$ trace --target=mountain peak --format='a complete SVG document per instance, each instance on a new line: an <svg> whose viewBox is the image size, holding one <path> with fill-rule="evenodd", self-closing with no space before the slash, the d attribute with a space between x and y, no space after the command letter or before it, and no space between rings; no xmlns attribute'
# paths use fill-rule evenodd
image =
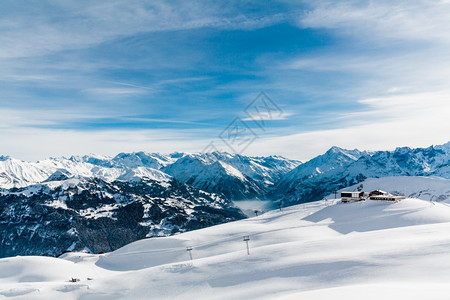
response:
<svg viewBox="0 0 450 300"><path fill-rule="evenodd" d="M352 159L352 160L356 160L359 159L364 152L359 151L361 150L355 149L351 150L338 147L339 146L333 146L324 154L325 158L327 156L333 156L333 157L340 154L343 155L344 155Z"/></svg>
<svg viewBox="0 0 450 300"><path fill-rule="evenodd" d="M63 181L68 179L73 175L68 171L63 169L59 169L56 171L45 180L43 182L59 181Z"/></svg>
<svg viewBox="0 0 450 300"><path fill-rule="evenodd" d="M435 149L438 149L443 151L447 153L450 153L450 141L444 144L440 145L438 145L434 146Z"/></svg>
<svg viewBox="0 0 450 300"><path fill-rule="evenodd" d="M402 154L410 152L412 149L410 147L406 146L402 147L397 147L394 152L395 153L400 153Z"/></svg>
<svg viewBox="0 0 450 300"><path fill-rule="evenodd" d="M335 153L344 151L346 149L341 148L337 146L333 146L325 153Z"/></svg>
<svg viewBox="0 0 450 300"><path fill-rule="evenodd" d="M0 156L0 161L5 161L11 159L10 156L6 155L7 156L1 155Z"/></svg>
<svg viewBox="0 0 450 300"><path fill-rule="evenodd" d="M325 154L326 155L344 154L347 154L351 152L355 152L355 151L359 152L359 150L350 150L338 147L339 146L334 146L330 148Z"/></svg>

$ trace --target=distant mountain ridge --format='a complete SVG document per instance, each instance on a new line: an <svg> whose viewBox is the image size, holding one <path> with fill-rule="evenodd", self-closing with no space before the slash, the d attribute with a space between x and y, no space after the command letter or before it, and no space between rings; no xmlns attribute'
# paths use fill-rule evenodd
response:
<svg viewBox="0 0 450 300"><path fill-rule="evenodd" d="M65 158L52 158L36 162L28 162L4 156L0 163L0 188L22 187L43 182L48 179L61 173L90 178L97 178L107 181L121 180L126 181L134 177L146 178L157 180L172 178L209 192L220 193L232 200L239 200L251 198L264 198L268 187L272 186L285 174L301 163L299 161L286 159L280 156L258 157L250 157L237 154L221 153L202 153L190 154L180 153L166 154L139 152L133 153L121 153L112 158L95 155Z"/></svg>
<svg viewBox="0 0 450 300"><path fill-rule="evenodd" d="M331 147L327 152L304 163L279 156L255 157L218 152L189 154L185 153L160 154L143 152L121 153L112 158L95 155L52 158L35 162L28 162L0 155L0 256L35 254L55 255L65 250L80 250L85 248L92 252L111 251L131 241L147 237L169 235L240 219L247 217L234 205L243 200L264 200L276 207L280 204L286 206L319 200L340 189L358 184L369 178L382 178L390 176L431 176L450 179L450 142L443 145L412 149L407 147L398 148L393 151L380 151L372 152ZM431 193L434 200L448 199L449 192L441 188L435 190L423 188L418 193Z"/></svg>
<svg viewBox="0 0 450 300"><path fill-rule="evenodd" d="M111 251L133 241L148 237L169 235L241 219L246 217L239 208L235 207L232 201L250 197L261 197L266 191L267 181L259 182L247 175L272 180L298 164L279 157L267 158L268 163L272 169L258 163L265 163L266 158L252 158L222 153L195 155L178 153L166 155L154 153L137 152L133 153L121 153L111 159L95 155L65 158L53 158L36 162L27 162L4 156L0 157L0 257L20 255L56 255L66 250L86 250L94 253ZM230 165L241 165L242 172Z"/></svg>
<svg viewBox="0 0 450 300"><path fill-rule="evenodd" d="M280 199L286 203L297 203L318 200L334 191L363 181L367 178L377 178L391 176L435 176L450 179L450 142L443 145L412 149L408 147L397 148L393 151L383 151L369 152L356 150L348 150L337 147L333 147L325 153L299 166L286 174L277 184L272 197Z"/></svg>
<svg viewBox="0 0 450 300"><path fill-rule="evenodd" d="M36 162L27 162L4 156L0 156L0 188L22 187L47 181L60 176L80 176L88 178L98 178L108 182L116 180L127 181L137 178L145 178L159 181L173 178L203 191L219 194L228 199L235 201L253 199L283 201L288 204L318 200L333 190L354 184L368 178L376 178L388 176L437 176L450 179L450 142L443 145L412 149L408 147L402 147L392 151L377 151L373 152L344 149L334 146L325 153L304 163L279 156L259 157L251 157L242 155L216 152L210 153L179 153L165 154L141 152L119 154L114 157L105 157L95 155L65 158L53 158Z"/></svg>

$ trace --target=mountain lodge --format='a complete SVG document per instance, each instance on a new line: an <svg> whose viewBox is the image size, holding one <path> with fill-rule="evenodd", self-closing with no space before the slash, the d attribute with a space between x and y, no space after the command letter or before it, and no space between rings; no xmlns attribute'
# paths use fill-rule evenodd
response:
<svg viewBox="0 0 450 300"><path fill-rule="evenodd" d="M364 200L364 192L359 192L361 191L352 192L344 191L342 192L341 193L341 201L345 203L346 202L352 202Z"/></svg>
<svg viewBox="0 0 450 300"><path fill-rule="evenodd" d="M402 200L406 198L405 196L397 196L393 195L390 193L380 190L374 190L368 194L368 197L367 196L363 191L342 191L341 194L341 200L343 203L360 201L365 200L369 198L370 200L389 201L394 201L396 202Z"/></svg>

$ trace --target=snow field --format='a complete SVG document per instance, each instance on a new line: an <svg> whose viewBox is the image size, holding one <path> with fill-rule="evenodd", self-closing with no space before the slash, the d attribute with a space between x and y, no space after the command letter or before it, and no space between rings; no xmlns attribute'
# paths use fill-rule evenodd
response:
<svg viewBox="0 0 450 300"><path fill-rule="evenodd" d="M415 199L407 199L396 203L370 201L344 204L336 201L320 201L269 212L257 217L181 234L173 237L147 239L135 242L113 252L100 255L77 253L66 254L62 259L42 257L22 257L0 259L0 298L15 299L182 299L190 298L209 299L380 299L448 299L450 286L450 207L443 204ZM246 252L245 242L241 239L245 235L249 235L250 256ZM192 253L194 260L190 261L186 246L193 246ZM79 283L68 282L72 277L79 278Z"/></svg>

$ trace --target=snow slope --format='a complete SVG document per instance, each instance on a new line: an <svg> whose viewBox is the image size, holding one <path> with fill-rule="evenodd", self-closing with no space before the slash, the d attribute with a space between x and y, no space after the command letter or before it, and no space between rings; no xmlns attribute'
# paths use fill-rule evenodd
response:
<svg viewBox="0 0 450 300"><path fill-rule="evenodd" d="M425 200L444 202L450 203L450 179L432 176L428 177L422 176L389 176L391 177L375 178L369 178L362 182L340 190L337 192L346 191L352 191L361 190L368 192L379 189L389 192L395 195L401 195L409 197L418 198ZM325 198L334 199L334 194Z"/></svg>
<svg viewBox="0 0 450 300"><path fill-rule="evenodd" d="M179 159L174 163L162 169L165 172L178 180L202 190L223 195L228 199L235 200L252 199L265 194L264 184L255 180L250 177L245 175L240 171L226 162L222 161L217 158L218 154L189 154ZM232 155L226 154L221 154L225 157L231 159Z"/></svg>
<svg viewBox="0 0 450 300"><path fill-rule="evenodd" d="M15 299L187 299L374 299L447 299L450 291L450 207L444 204L409 198L397 203L370 201L344 204L333 200L315 202L294 206L278 211L272 211L257 217L185 233L171 237L147 239L135 242L113 252L101 255L70 253L60 259L43 257L19 257L0 259L0 298ZM245 242L241 239L245 235L249 235L250 256L246 252ZM188 246L192 247L193 261L189 261ZM68 282L72 277L79 278L79 282Z"/></svg>

